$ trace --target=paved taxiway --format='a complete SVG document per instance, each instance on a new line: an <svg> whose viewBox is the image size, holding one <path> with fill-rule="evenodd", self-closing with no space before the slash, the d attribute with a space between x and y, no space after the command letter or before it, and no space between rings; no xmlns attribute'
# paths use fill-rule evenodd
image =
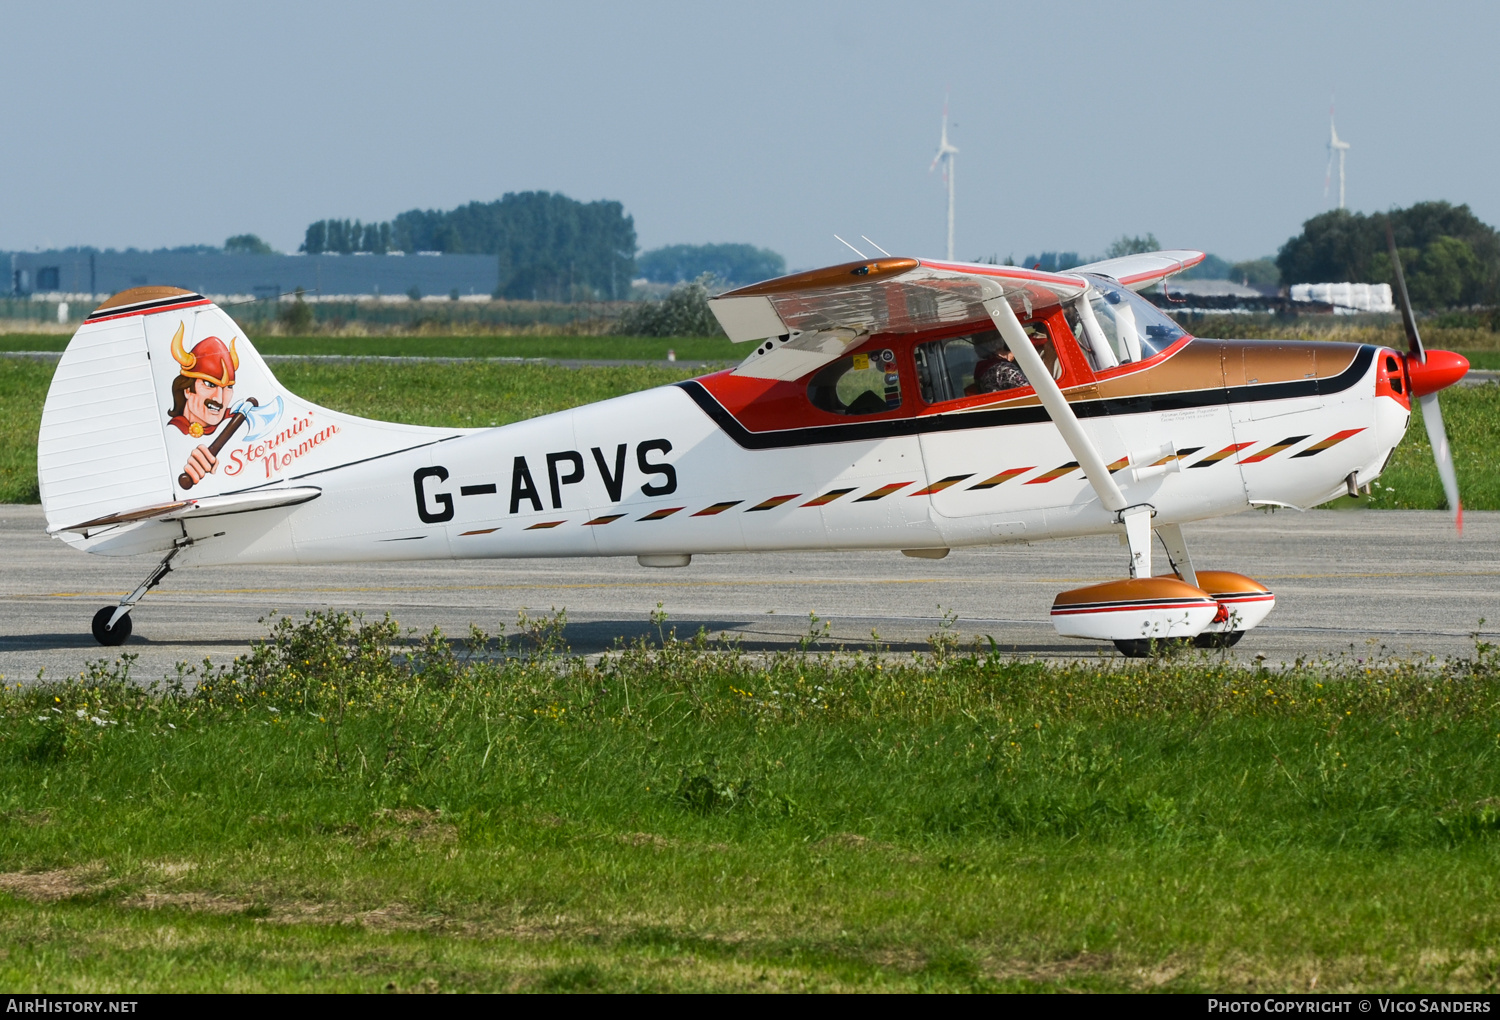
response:
<svg viewBox="0 0 1500 1020"><path fill-rule="evenodd" d="M228 661L265 630L258 620L273 609L298 616L309 607L335 607L379 614L389 610L403 625L464 636L471 622L491 632L514 629L517 609L535 614L566 606L571 647L586 652L608 647L616 638L655 633L647 617L660 601L680 634L728 632L749 649L786 647L807 631L809 611L832 623L832 642L866 643L873 628L896 650L924 647L944 610L957 613L956 629L966 638L988 635L1003 649L1052 659L1115 655L1111 646L1057 638L1047 617L1057 591L1122 575L1126 556L1115 538L1096 538L956 551L941 562L907 558L893 552L701 556L687 569L643 569L632 559L435 562L313 567L228 567L174 572L137 607L129 651L139 656L133 674L144 680L170 674L177 662ZM1480 617L1489 641L1500 633L1500 513L1469 513L1463 539L1457 538L1445 513L1352 510L1245 514L1184 527L1198 567L1236 570L1259 578L1279 594L1272 616L1234 650L1239 659L1265 654L1273 662L1343 653L1456 656L1471 654ZM45 536L39 506L0 505L0 671L8 682L78 673L87 660L115 657L88 634L91 614L129 590L149 571L150 560L86 557Z"/></svg>

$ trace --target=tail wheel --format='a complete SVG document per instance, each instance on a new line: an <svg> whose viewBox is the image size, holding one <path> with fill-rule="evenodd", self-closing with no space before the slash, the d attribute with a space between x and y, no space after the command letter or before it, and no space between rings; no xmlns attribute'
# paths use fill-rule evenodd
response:
<svg viewBox="0 0 1500 1020"><path fill-rule="evenodd" d="M118 606L106 606L98 611L93 617L91 627L93 635L100 645L111 647L121 645L128 639L132 631L131 615L127 612L110 628L109 623Z"/></svg>

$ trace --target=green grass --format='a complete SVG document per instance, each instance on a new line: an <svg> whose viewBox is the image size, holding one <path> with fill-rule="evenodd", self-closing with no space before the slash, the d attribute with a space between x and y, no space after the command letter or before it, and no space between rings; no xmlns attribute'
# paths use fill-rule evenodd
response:
<svg viewBox="0 0 1500 1020"><path fill-rule="evenodd" d="M0 359L0 503L39 503L40 499L36 473L36 447L43 403L56 366L54 362L22 359Z"/></svg>
<svg viewBox="0 0 1500 1020"><path fill-rule="evenodd" d="M323 406L372 418L418 424L483 427L504 424L691 377L695 370L649 366L589 367L581 368L477 362L460 364L324 363L308 361L275 365L276 377L292 391ZM10 358L0 360L0 502L39 502L36 474L36 441L42 405L56 363Z"/></svg>
<svg viewBox="0 0 1500 1020"><path fill-rule="evenodd" d="M556 653L558 620L526 621L506 657L492 643L396 642L397 628L328 616L278 626L254 655L191 690L144 691L107 667L68 685L9 688L0 706L0 982L17 991L500 989L567 990L889 989L1494 990L1500 982L1500 771L1500 661L1483 645L1472 661L1439 668L1348 660L1279 672L1244 670L1193 656L1122 669L1051 667L956 651L940 630L929 656L743 656L696 641L622 650L592 664Z"/></svg>
<svg viewBox="0 0 1500 1020"><path fill-rule="evenodd" d="M723 338L657 338L597 336L395 336L365 337L331 336L295 337L266 336L253 338L256 348L264 355L325 355L407 357L507 357L600 360L666 360L670 349L680 360L730 362L742 360L750 351ZM0 351L63 351L71 337L63 334L0 334Z"/></svg>
<svg viewBox="0 0 1500 1020"><path fill-rule="evenodd" d="M0 351L51 351L60 352L64 350L71 339L71 334L47 334L8 333L0 335Z"/></svg>
<svg viewBox="0 0 1500 1020"><path fill-rule="evenodd" d="M479 362L451 365L290 362L275 366L276 376L293 392L322 405L366 417L416 424L484 427L507 424L544 414L692 377L695 370L645 366L567 368L541 365L510 365Z"/></svg>
<svg viewBox="0 0 1500 1020"><path fill-rule="evenodd" d="M451 357L515 357L561 359L666 360L670 349L680 360L709 361L728 363L742 360L750 351L723 338L653 338L597 336L477 336L473 337L318 337L302 338L268 337L256 339L257 348L264 354L316 354Z"/></svg>

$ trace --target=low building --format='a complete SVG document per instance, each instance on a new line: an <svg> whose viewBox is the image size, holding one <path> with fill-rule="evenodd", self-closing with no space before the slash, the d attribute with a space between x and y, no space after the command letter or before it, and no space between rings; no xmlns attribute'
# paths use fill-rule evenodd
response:
<svg viewBox="0 0 1500 1020"><path fill-rule="evenodd" d="M209 253L46 251L9 254L9 292L14 296L84 299L105 296L133 287L153 285L175 286L217 297L275 299L301 288L310 300L343 300L378 297L407 298L414 292L422 296L490 299L499 283L497 256L424 253L409 255L252 255Z"/></svg>

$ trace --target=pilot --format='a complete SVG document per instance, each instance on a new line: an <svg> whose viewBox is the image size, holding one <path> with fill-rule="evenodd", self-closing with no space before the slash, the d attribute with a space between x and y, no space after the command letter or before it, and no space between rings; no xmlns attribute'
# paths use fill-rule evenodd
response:
<svg viewBox="0 0 1500 1020"><path fill-rule="evenodd" d="M978 340L975 344L977 359L974 371L974 386L965 390L971 395L997 392L1030 385L1027 378L1015 360L1015 356L997 335L990 339Z"/></svg>

